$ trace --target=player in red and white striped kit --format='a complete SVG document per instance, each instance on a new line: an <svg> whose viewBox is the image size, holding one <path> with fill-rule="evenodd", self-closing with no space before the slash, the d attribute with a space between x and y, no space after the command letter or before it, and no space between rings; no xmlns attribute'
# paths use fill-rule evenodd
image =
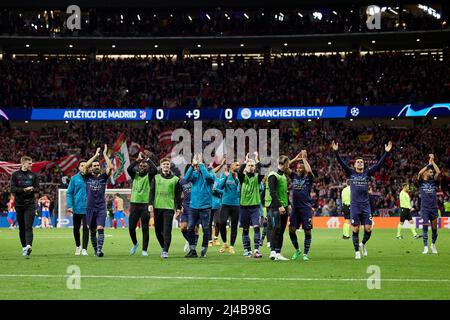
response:
<svg viewBox="0 0 450 320"><path fill-rule="evenodd" d="M50 199L48 195L43 195L39 200L40 205L41 203L42 213L42 225L41 223L42 228L53 228L51 219L50 210L50 203L51 203Z"/></svg>

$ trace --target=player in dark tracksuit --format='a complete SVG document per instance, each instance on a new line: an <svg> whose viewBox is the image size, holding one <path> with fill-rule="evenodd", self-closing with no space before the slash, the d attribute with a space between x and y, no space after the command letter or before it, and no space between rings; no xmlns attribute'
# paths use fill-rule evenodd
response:
<svg viewBox="0 0 450 320"><path fill-rule="evenodd" d="M304 246L304 252L302 258L303 261L308 261L309 259L308 255L312 237L311 233L312 225L312 206L310 194L314 177L311 167L308 162L306 150L302 150L294 159L290 161L290 165L297 163L296 167L296 171L291 173L292 189L292 211L290 216L289 233L290 238L293 245L296 250L291 260L297 260L301 252L299 248L296 231L301 225L305 233Z"/></svg>
<svg viewBox="0 0 450 320"><path fill-rule="evenodd" d="M22 256L29 258L32 250L33 234L33 225L35 214L36 203L34 194L39 193L39 179L37 175L31 171L32 163L32 158L25 156L21 158L21 168L12 174L11 179L11 193L13 193L15 198L15 207L17 215L17 220L19 224L19 234L22 247Z"/></svg>
<svg viewBox="0 0 450 320"><path fill-rule="evenodd" d="M368 191L371 177L374 173L380 169L392 148L392 143L390 140L387 146L385 144L385 152L377 164L365 170L363 158L358 158L355 160L354 169L347 165L338 154L338 144L333 141L332 144L332 148L336 156L339 163L342 167L349 178L350 183L351 197L350 213L351 215L353 236L352 236L355 253L355 259L361 259L361 254L359 250L361 248L363 256L367 256L367 252L365 245L370 238L372 230L372 218L369 199L369 195ZM360 225L364 225L364 236L362 242L359 244L359 231Z"/></svg>
<svg viewBox="0 0 450 320"><path fill-rule="evenodd" d="M437 228L438 210L436 190L436 182L439 178L440 170L434 161L434 155L430 154L429 164L425 167L421 169L418 175L420 194L421 199L420 212L423 222L423 233L424 249L423 254L428 254L428 227L431 223L432 233L432 246L431 244L432 253L436 254L438 253L435 245L437 238ZM433 168L435 172L433 177Z"/></svg>
<svg viewBox="0 0 450 320"><path fill-rule="evenodd" d="M106 208L105 193L108 180L112 172L113 166L107 154L107 146L105 145L103 152L103 156L107 165L106 171L101 173L100 163L98 159L100 152L100 148L97 148L96 153L91 159L89 159L83 171L83 177L86 182L86 193L87 197L86 206L86 222L90 230L91 242L94 249L94 252L97 257L103 257L104 255L102 251L104 240L104 230L106 219ZM92 173L88 172L88 171L92 164Z"/></svg>

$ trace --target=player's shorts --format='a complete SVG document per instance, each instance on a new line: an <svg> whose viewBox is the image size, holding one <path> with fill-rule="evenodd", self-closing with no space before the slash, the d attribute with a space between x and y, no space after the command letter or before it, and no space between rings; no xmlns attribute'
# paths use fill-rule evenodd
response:
<svg viewBox="0 0 450 320"><path fill-rule="evenodd" d="M350 220L351 217L350 212L350 205L343 204L342 207L342 212L344 216L345 221L346 220Z"/></svg>
<svg viewBox="0 0 450 320"><path fill-rule="evenodd" d="M7 219L12 220L12 221L17 220L17 215L15 211L11 211L13 212L8 212Z"/></svg>
<svg viewBox="0 0 450 320"><path fill-rule="evenodd" d="M410 209L406 208L400 208L400 222L409 221L413 220L412 219L412 214Z"/></svg>
<svg viewBox="0 0 450 320"><path fill-rule="evenodd" d="M260 226L260 220L261 216L260 207L258 206L241 206L239 211L240 217L240 225L241 227L246 229L250 227L251 226Z"/></svg>
<svg viewBox="0 0 450 320"><path fill-rule="evenodd" d="M350 212L351 222L352 226L367 225L372 225L372 216L369 204L362 204L352 203L350 207Z"/></svg>
<svg viewBox="0 0 450 320"><path fill-rule="evenodd" d="M124 217L124 212L122 211L116 211L114 214L114 219L123 219Z"/></svg>
<svg viewBox="0 0 450 320"><path fill-rule="evenodd" d="M297 207L292 210L290 217L290 226L294 226L296 230L300 228L301 225L303 230L311 230L313 227L312 220L312 216L313 216L311 207Z"/></svg>
<svg viewBox="0 0 450 320"><path fill-rule="evenodd" d="M211 217L214 223L214 225L218 225L220 222L220 210L221 212L220 208L216 209L212 209L211 212Z"/></svg>
<svg viewBox="0 0 450 320"><path fill-rule="evenodd" d="M191 209L187 208L183 208L183 211L180 217L180 223L188 223L189 211Z"/></svg>
<svg viewBox="0 0 450 320"><path fill-rule="evenodd" d="M421 209L421 211L420 213L423 220L423 224L430 224L431 222L432 221L437 219L438 217L438 209Z"/></svg>
<svg viewBox="0 0 450 320"><path fill-rule="evenodd" d="M44 218L50 218L50 212L48 211L42 211L41 217Z"/></svg>
<svg viewBox="0 0 450 320"><path fill-rule="evenodd" d="M86 224L87 224L89 228L99 226L105 226L106 218L106 210L104 209L95 209L87 208L86 219Z"/></svg>

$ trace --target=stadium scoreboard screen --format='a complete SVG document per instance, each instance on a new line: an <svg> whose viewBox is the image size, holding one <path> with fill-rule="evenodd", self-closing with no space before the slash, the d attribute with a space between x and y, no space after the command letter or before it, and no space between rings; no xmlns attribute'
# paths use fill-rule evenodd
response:
<svg viewBox="0 0 450 320"><path fill-rule="evenodd" d="M162 120L169 121L214 120L218 121L249 120L325 119L390 118L450 116L450 103L434 103L436 104L416 106L411 105L371 106L291 106L224 108L156 108L134 109L88 109L84 108L72 109L63 108L43 109L28 109L10 108L0 109L0 118L4 120L18 121L22 120L45 121L99 121L103 120L142 121Z"/></svg>

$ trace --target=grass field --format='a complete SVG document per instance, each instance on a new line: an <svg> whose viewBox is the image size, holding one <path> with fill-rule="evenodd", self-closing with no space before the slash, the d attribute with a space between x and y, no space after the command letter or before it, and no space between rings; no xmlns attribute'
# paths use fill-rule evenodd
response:
<svg viewBox="0 0 450 320"><path fill-rule="evenodd" d="M409 230L403 230L404 240L395 240L395 230L380 229L375 231L368 245L368 256L360 261L355 261L351 240L341 240L341 230L314 229L309 262L293 261L272 261L268 258L269 248L262 247L263 259L244 259L240 231L236 245L237 255L218 254L218 247L209 247L207 259L185 259L183 251L184 240L178 230L174 230L169 260L161 260L153 228L151 229L149 257L129 255L130 242L127 230L107 230L104 249L105 257L95 258L89 246L89 257L74 256L74 243L71 229L45 230L35 230L35 237L31 259L22 258L17 230L0 229L0 299L203 299L450 299L450 230L440 230L437 246L439 255L422 255L422 240L412 240ZM71 290L67 288L67 267L75 264L81 269L81 290ZM372 265L379 266L381 273L381 288L369 290L367 286L367 268ZM287 257L292 257L293 249L286 231L283 254ZM299 242L303 244L303 233L299 232ZM138 229L138 240L141 235Z"/></svg>

